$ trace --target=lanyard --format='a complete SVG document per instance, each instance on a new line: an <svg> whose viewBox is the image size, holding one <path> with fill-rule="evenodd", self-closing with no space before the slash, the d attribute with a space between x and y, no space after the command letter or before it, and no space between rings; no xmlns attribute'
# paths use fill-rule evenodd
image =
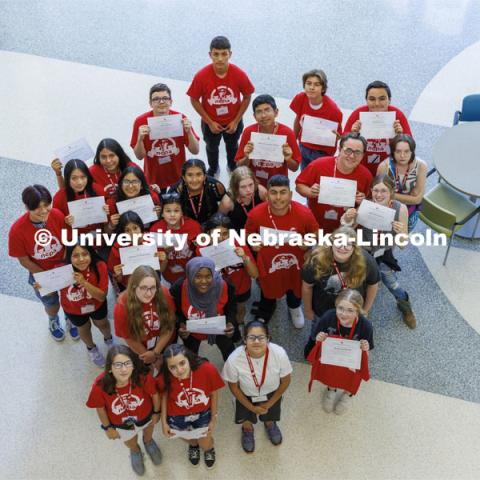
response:
<svg viewBox="0 0 480 480"><path fill-rule="evenodd" d="M147 319L144 323L144 326L147 331L147 333L151 334L152 333L155 331L153 327L155 322L154 320L153 311L153 306L151 301L150 304L150 322L152 326L150 329L149 322Z"/></svg>
<svg viewBox="0 0 480 480"><path fill-rule="evenodd" d="M115 388L115 391L117 396L120 402L124 408L126 413L129 410L128 405L130 399L131 393L132 383L130 379L129 384L129 392L127 396L127 405L124 401L122 397L122 394L121 396Z"/></svg>
<svg viewBox="0 0 480 480"><path fill-rule="evenodd" d="M243 202L238 202L239 204L242 208L246 216L248 216L248 214L249 210L248 210ZM251 207L250 210L254 208L255 206L255 191L252 197Z"/></svg>
<svg viewBox="0 0 480 480"><path fill-rule="evenodd" d="M118 184L119 174L120 173L115 173L113 179L112 177L105 167L103 167L106 174L110 183L111 184L115 185L115 189Z"/></svg>
<svg viewBox="0 0 480 480"><path fill-rule="evenodd" d="M346 289L347 287L347 283L345 280L338 267L336 261L334 261L333 264L337 274L342 286L342 289Z"/></svg>
<svg viewBox="0 0 480 480"><path fill-rule="evenodd" d="M406 183L408 179L408 175L410 170L410 165L409 165L405 174L402 182L400 182L398 171L396 167L395 168L395 181L396 185L397 193L402 193L404 190Z"/></svg>
<svg viewBox="0 0 480 480"><path fill-rule="evenodd" d="M258 390L260 396L260 391L265 381L266 375L267 363L268 365L269 350L267 346L267 348L264 361L262 375L261 382L259 385L255 372L250 356L246 348L245 346L245 352L247 360L251 373L252 378L255 385Z"/></svg>
<svg viewBox="0 0 480 480"><path fill-rule="evenodd" d="M192 197L189 192L188 195L189 199L193 213L198 220L201 211L203 199L204 191L204 187L202 187L202 191L201 192L199 201L198 206L198 212L197 209L195 207Z"/></svg>
<svg viewBox="0 0 480 480"><path fill-rule="evenodd" d="M275 121L274 126L274 128L272 133L270 134L266 134L269 135L276 135L278 130L278 125ZM260 130L260 126L261 125L257 124L257 133L261 133Z"/></svg>
<svg viewBox="0 0 480 480"><path fill-rule="evenodd" d="M192 398L184 387L183 384L183 382L179 380L180 385L184 393L187 403L189 409L193 407L194 405L192 399ZM192 392L193 372L192 368L190 374L190 382L189 391Z"/></svg>
<svg viewBox="0 0 480 480"><path fill-rule="evenodd" d="M358 318L359 317L356 317L353 323L351 328L350 333L347 338L351 340L353 338L354 330L355 330ZM337 329L339 336L343 336L341 335L340 326L340 322L337 316Z"/></svg>

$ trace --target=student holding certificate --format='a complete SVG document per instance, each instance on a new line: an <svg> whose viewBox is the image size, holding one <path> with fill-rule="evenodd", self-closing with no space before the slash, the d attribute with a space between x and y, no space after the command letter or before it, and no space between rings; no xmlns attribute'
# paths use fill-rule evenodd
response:
<svg viewBox="0 0 480 480"><path fill-rule="evenodd" d="M205 466L209 469L213 468L215 463L215 454L213 432L217 420L218 402L218 391L224 387L224 382L214 365L190 351L183 345L173 344L166 348L163 354L162 374L157 377L157 385L162 397L162 412L161 417L163 434L169 438L175 437L175 432L196 431L206 430L197 438L186 440L189 445L188 452L188 459L193 466L198 466L200 459L200 448L204 453Z"/></svg>
<svg viewBox="0 0 480 480"><path fill-rule="evenodd" d="M311 161L323 156L334 156L336 149L337 139L342 133L342 121L343 115L341 111L334 101L326 94L328 84L327 77L324 71L319 69L315 69L305 73L302 78L304 91L299 93L295 96L290 104L290 109L295 112L296 116L293 128L295 134L299 142L299 146L302 157L301 170L305 169ZM328 125L333 124L337 125L334 132L330 131L328 132L333 140L333 144L325 145L325 141L312 143L302 140L302 126L306 116L326 120ZM324 133L322 136L325 140L329 137Z"/></svg>
<svg viewBox="0 0 480 480"><path fill-rule="evenodd" d="M258 122L244 129L235 158L237 165L245 165L250 167L260 184L266 187L269 178L278 174L288 176L288 170L295 172L299 167L301 156L294 132L287 126L276 121L278 110L275 100L271 95L259 95L252 103L254 118ZM253 137L263 135L272 139L272 144L263 154L268 154L270 158L254 155L255 149ZM273 143L276 135L284 138L284 144Z"/></svg>
<svg viewBox="0 0 480 480"><path fill-rule="evenodd" d="M189 152L195 155L199 153L199 138L195 132L190 121L186 116L171 109L172 103L171 89L165 84L160 83L152 86L149 93L149 102L152 110L141 115L135 120L130 144L138 160L144 159L144 170L149 185L155 186L165 194L167 188L177 182L180 178L182 165L186 158L185 151L187 147ZM167 117L169 116L179 117L181 135L156 137L152 140L150 128L148 124L149 120L158 117Z"/></svg>
<svg viewBox="0 0 480 480"><path fill-rule="evenodd" d="M390 143L392 155L380 164L377 171L377 175L383 175L387 174L395 181L395 199L406 205L408 210L408 230L412 231L418 220L419 210L424 195L427 173L427 166L425 162L415 157L415 152L416 144L412 136L401 134L395 136Z"/></svg>
<svg viewBox="0 0 480 480"><path fill-rule="evenodd" d="M132 469L139 477L145 473L144 456L138 442L138 435L142 432L144 448L155 466L162 462L162 454L153 437L153 431L160 418L160 397L156 388L155 381L150 374L145 374L144 367L136 354L124 345L114 345L109 351L106 360L104 372L95 379L86 403L87 407L96 409L101 428L110 440L121 440L129 448Z"/></svg>
<svg viewBox="0 0 480 480"><path fill-rule="evenodd" d="M222 376L228 383L230 390L235 398L235 423L242 425L241 445L246 453L251 453L255 450L254 427L258 420L264 423L265 430L272 444L276 446L282 443L282 434L277 424L280 420L282 397L290 384L292 369L291 364L285 351L282 347L270 342L267 324L255 320L248 323L245 328L244 345L240 346L230 355L223 368Z"/></svg>
<svg viewBox="0 0 480 480"><path fill-rule="evenodd" d="M353 111L347 121L343 133L354 132L362 134L362 124L360 120L360 116L361 112L394 112L395 118L392 127L395 135L402 134L412 135L408 120L401 110L391 105L391 91L389 86L385 83L381 81L374 81L369 84L366 89L366 105L360 107ZM368 144L366 150L366 154L362 161L363 165L368 168L373 177L376 175L379 164L389 156L390 152L390 138L367 138Z"/></svg>
<svg viewBox="0 0 480 480"><path fill-rule="evenodd" d="M33 274L52 269L64 259L64 247L60 240L62 229L68 228L64 220L63 212L52 207L52 197L47 188L41 185L35 184L24 189L21 197L27 211L10 227L8 246L9 256L17 258L22 267L29 272L29 284L33 286L35 281ZM42 296L35 288L35 294L43 304L49 320L49 330L52 337L55 341L64 341L65 333L61 326L58 314L60 306L57 292ZM72 324L66 324L73 339L78 339L78 331Z"/></svg>
<svg viewBox="0 0 480 480"><path fill-rule="evenodd" d="M400 271L401 269L397 261L393 255L392 247L387 247L373 246L371 247L365 247L375 258L380 270L381 278L384 284L397 301L397 305L402 314L403 320L408 327L412 329L416 328L416 318L408 294L399 284L396 272ZM387 175L376 176L372 184L372 198L373 202L394 210L394 220L392 223L392 230L394 234L407 234L408 230L408 212L405 205L394 199L395 191L394 181ZM348 209L342 217L342 224L349 225L356 225L357 214L357 210L353 209ZM373 232L368 228L362 226L363 234L363 238L365 242L371 242L373 237Z"/></svg>
<svg viewBox="0 0 480 480"><path fill-rule="evenodd" d="M314 348L309 354L308 359L312 365L310 387L313 380L321 381L327 388L324 394L322 405L325 412L330 413L334 410L337 415L343 415L347 410L353 397L357 392L362 380L369 380L368 365L368 351L373 349L373 328L371 323L363 314L363 298L357 290L345 289L340 292L335 303L335 308L328 311L322 316L316 326L314 333L317 342ZM328 337L343 338L360 342L356 347L362 351L360 370L320 362L322 344ZM337 389L340 389L340 398L337 400Z"/></svg>
<svg viewBox="0 0 480 480"><path fill-rule="evenodd" d="M161 354L165 347L176 339L175 318L175 307L167 288L161 285L157 273L149 266L140 266L135 269L129 280L127 290L118 297L114 310L114 323L116 336L123 338L129 347L138 355L145 365L158 368Z"/></svg>
<svg viewBox="0 0 480 480"><path fill-rule="evenodd" d="M198 353L201 341L208 339L209 343L217 345L225 361L234 349L234 340L239 338L238 329L236 321L236 308L234 287L223 279L220 273L216 271L214 262L208 258L202 257L194 257L186 265L186 278L177 280L171 287L170 292L175 302L178 332L184 343L191 351ZM188 320L211 318L225 315L226 327L223 335L209 335L197 333L190 333L187 329Z"/></svg>

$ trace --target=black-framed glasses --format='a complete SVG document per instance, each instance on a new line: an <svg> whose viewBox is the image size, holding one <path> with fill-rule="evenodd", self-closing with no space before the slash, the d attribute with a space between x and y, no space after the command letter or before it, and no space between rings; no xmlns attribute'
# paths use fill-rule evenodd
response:
<svg viewBox="0 0 480 480"><path fill-rule="evenodd" d="M123 367L128 368L132 368L133 366L133 362L130 360L123 362L116 362L112 363L112 367L119 370L120 369Z"/></svg>
<svg viewBox="0 0 480 480"><path fill-rule="evenodd" d="M151 100L152 103L166 103L170 101L172 99L169 97L163 96L165 97L153 97Z"/></svg>

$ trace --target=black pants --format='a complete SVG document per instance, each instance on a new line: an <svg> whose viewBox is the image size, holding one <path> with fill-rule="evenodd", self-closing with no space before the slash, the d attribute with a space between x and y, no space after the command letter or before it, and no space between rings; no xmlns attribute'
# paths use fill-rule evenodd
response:
<svg viewBox="0 0 480 480"><path fill-rule="evenodd" d="M261 297L259 302L257 302L257 309L255 313L255 318L261 318L267 323L269 322L275 311L276 307L276 299L269 299L264 297L263 292L261 292ZM286 299L288 308L294 309L300 307L301 303L301 298L295 296L292 290L288 290L286 294Z"/></svg>
<svg viewBox="0 0 480 480"><path fill-rule="evenodd" d="M239 139L244 127L242 119L237 127L237 130L232 134L222 132L218 134L214 134L206 123L202 121L201 126L204 140L206 144L206 149L209 168L209 174L213 175L218 170L219 162L219 145L222 138L223 137L226 147L227 160L228 166L232 171L235 169L236 165L234 158L237 152Z"/></svg>
<svg viewBox="0 0 480 480"><path fill-rule="evenodd" d="M230 354L235 350L235 346L232 338L230 338L224 335L215 335L215 343L218 347L221 352L224 361L226 361ZM190 335L187 338L183 339L183 342L186 347L193 352L198 354L199 348L202 341Z"/></svg>

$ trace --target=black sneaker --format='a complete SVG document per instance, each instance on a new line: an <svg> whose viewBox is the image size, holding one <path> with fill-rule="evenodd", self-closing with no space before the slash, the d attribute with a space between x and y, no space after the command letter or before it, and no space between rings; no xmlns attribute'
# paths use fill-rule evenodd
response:
<svg viewBox="0 0 480 480"><path fill-rule="evenodd" d="M215 462L215 452L214 448L204 452L204 458L207 469L211 469L214 468Z"/></svg>
<svg viewBox="0 0 480 480"><path fill-rule="evenodd" d="M196 446L189 445L188 453L188 457L190 462L193 466L198 466L200 459L200 448L198 445Z"/></svg>

